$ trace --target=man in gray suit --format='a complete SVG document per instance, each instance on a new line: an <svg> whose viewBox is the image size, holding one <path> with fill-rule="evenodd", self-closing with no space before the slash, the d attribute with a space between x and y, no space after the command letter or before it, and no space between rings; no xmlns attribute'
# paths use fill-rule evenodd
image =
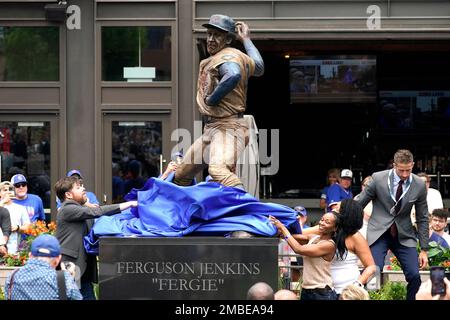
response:
<svg viewBox="0 0 450 320"><path fill-rule="evenodd" d="M373 180L360 195L357 201L364 207L372 200L373 204L373 212L368 223L367 239L376 264L382 270L384 265L384 261L388 248L392 251L398 259L402 267L407 283L407 300L414 300L421 283L419 268L426 268L428 264L427 254L429 233L428 212L426 197L427 193L425 183L419 177L411 173L414 165L412 152L403 149L396 152L394 156L394 169L377 172L372 175ZM421 250L418 256L416 247L417 243L416 234L411 222L410 213L414 204L416 209L418 236Z"/></svg>
<svg viewBox="0 0 450 320"><path fill-rule="evenodd" d="M97 218L103 215L113 215L131 207L137 207L137 201L131 201L118 204L96 207L88 207L83 205L87 200L86 192L78 177L71 176L60 179L55 185L56 194L62 203L56 219L57 224L56 237L59 241L61 245L61 251L62 257L61 261L65 262L67 261L75 263L80 268L81 282L81 287L80 291L84 300L95 300L92 282L97 282L98 278L96 257L86 253L83 243L83 239L88 233L93 224L93 219Z"/></svg>

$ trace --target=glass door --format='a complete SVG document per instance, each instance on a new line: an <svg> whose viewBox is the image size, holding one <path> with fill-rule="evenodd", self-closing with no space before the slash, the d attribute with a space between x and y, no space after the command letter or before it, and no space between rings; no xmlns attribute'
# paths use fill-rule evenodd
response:
<svg viewBox="0 0 450 320"><path fill-rule="evenodd" d="M169 123L170 115L145 115L105 115L104 120L104 158L103 203L118 203L123 201L123 197L133 188L141 188L149 178L159 176L161 172L161 167L164 161L164 155L168 155L170 142Z"/></svg>
<svg viewBox="0 0 450 320"><path fill-rule="evenodd" d="M25 175L27 181L28 193L37 195L42 199L46 214L46 220L50 220L50 215L51 209L55 209L55 201L50 201L55 198L54 192L52 187L56 181L58 169L58 158L56 154L58 141L57 122L57 116L39 116L35 115L31 116L2 115L0 122L0 181L10 180L12 176L19 173Z"/></svg>

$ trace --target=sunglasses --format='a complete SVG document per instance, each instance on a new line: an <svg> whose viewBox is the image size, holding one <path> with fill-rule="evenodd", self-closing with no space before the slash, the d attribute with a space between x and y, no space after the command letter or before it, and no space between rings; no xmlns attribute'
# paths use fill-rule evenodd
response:
<svg viewBox="0 0 450 320"><path fill-rule="evenodd" d="M27 186L27 183L16 183L18 184L14 184L15 189L16 188L25 187Z"/></svg>

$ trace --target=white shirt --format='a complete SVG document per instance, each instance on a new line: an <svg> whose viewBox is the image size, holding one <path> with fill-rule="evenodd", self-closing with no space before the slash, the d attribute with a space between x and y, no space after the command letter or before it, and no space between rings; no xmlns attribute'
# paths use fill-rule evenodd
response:
<svg viewBox="0 0 450 320"><path fill-rule="evenodd" d="M20 205L13 203L3 206L10 212L11 228L12 228L26 224L30 223L30 221L26 208ZM10 234L7 245L9 255L10 254L15 254L18 250L20 242L20 238L19 233L16 231Z"/></svg>
<svg viewBox="0 0 450 320"><path fill-rule="evenodd" d="M430 215L432 213L434 209L441 209L444 207L442 197L439 191L435 189L431 188L428 188L427 195L427 201L428 211ZM413 206L411 212L411 220L414 225L416 222L416 218L415 216L416 212L415 210L415 206Z"/></svg>
<svg viewBox="0 0 450 320"><path fill-rule="evenodd" d="M435 189L431 188L428 188L427 197L427 201L428 209L429 213L432 213L434 209L441 209L444 207L442 197L439 191Z"/></svg>
<svg viewBox="0 0 450 320"><path fill-rule="evenodd" d="M449 246L450 246L450 235L448 233L444 232L442 236L442 238L446 241Z"/></svg>
<svg viewBox="0 0 450 320"><path fill-rule="evenodd" d="M3 233L1 227L0 229L0 245L4 245L6 244Z"/></svg>
<svg viewBox="0 0 450 320"><path fill-rule="evenodd" d="M333 259L331 265L331 273L333 281L333 285L335 290L337 294L340 294L347 285L351 284L357 280L360 274L358 266L358 258L352 251L348 251L346 256L344 260L338 259L336 255Z"/></svg>

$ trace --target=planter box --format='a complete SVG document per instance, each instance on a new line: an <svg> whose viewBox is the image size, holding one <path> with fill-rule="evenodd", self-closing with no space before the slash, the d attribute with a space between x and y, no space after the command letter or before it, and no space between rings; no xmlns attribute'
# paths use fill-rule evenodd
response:
<svg viewBox="0 0 450 320"><path fill-rule="evenodd" d="M405 277L404 276L403 271L397 271L387 270L386 267L383 271L382 276L382 282L383 284L389 281L394 282L402 282L406 283ZM422 282L428 281L429 277L430 271L419 271L420 273L421 278ZM449 280L450 278L450 272L446 272L446 276Z"/></svg>
<svg viewBox="0 0 450 320"><path fill-rule="evenodd" d="M2 290L4 290L5 283L7 278L11 272L12 272L18 268L21 268L19 267L11 267L1 266L0 269L0 285Z"/></svg>

